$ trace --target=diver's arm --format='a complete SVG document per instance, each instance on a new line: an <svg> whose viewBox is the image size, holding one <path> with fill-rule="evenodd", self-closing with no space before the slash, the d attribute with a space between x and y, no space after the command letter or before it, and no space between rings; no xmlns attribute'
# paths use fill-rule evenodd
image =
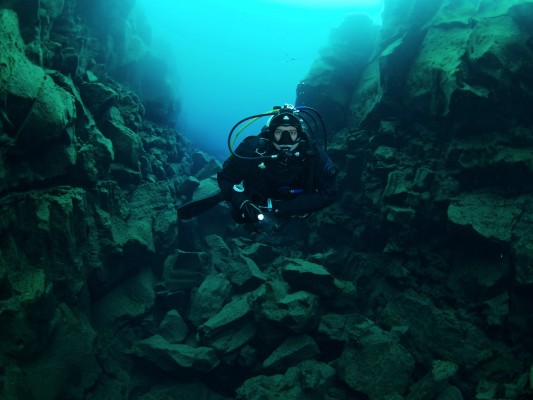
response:
<svg viewBox="0 0 533 400"><path fill-rule="evenodd" d="M231 201L235 194L234 185L241 184L247 175L247 172L250 168L250 162L246 160L240 159L234 155L231 155L224 163L221 171L217 175L217 181L226 201ZM253 156L253 152L255 151L255 145L251 139L247 138L236 148L235 154L247 157Z"/></svg>
<svg viewBox="0 0 533 400"><path fill-rule="evenodd" d="M217 181L221 191L224 196L225 200L230 201L234 193L233 186L239 183L244 179L244 175L242 166L242 162L231 155L224 163L221 171L217 175Z"/></svg>

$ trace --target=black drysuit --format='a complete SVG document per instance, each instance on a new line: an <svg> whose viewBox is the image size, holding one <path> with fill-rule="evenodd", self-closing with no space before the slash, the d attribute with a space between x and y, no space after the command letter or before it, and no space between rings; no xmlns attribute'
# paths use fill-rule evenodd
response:
<svg viewBox="0 0 533 400"><path fill-rule="evenodd" d="M300 216L319 210L331 204L335 201L337 193L337 185L334 165L324 150L314 145L310 152L305 148L308 142L302 141L296 150L300 150L301 155L284 156L279 153L265 136L259 135L246 138L237 148L234 152L239 156L248 157L253 159L242 159L232 155L225 162L217 177L219 186L225 198L233 206L233 216L237 222L250 222L243 218L239 209L246 200L259 205L265 205L268 198L273 199L273 211L281 217ZM269 156L274 154L280 155L277 159L260 159L259 156ZM242 183L245 192L238 192L233 187Z"/></svg>

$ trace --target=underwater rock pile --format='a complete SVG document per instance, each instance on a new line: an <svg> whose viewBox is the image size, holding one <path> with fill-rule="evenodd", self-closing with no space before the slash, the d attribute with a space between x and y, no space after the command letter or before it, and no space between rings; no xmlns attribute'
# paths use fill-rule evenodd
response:
<svg viewBox="0 0 533 400"><path fill-rule="evenodd" d="M254 232L234 227L222 205L190 221L178 221L175 206L216 191L217 161L193 148L170 127L180 104L163 74L144 76L145 67L163 71L165 62L149 56L149 29L133 9L134 1L47 1L34 3L0 0L0 398L5 399L242 399L388 399L425 400L498 399L523 400L533 396L533 293L533 192L533 90L532 1L465 1L387 0L380 32L364 17L352 17L332 34L332 43L311 68L298 101L319 109L331 129L329 152L339 167L340 198L334 205L306 220L293 221L280 232Z"/></svg>

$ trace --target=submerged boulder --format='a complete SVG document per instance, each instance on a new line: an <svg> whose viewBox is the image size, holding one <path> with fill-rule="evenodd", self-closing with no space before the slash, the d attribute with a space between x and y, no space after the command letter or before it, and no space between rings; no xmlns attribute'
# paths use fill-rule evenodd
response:
<svg viewBox="0 0 533 400"><path fill-rule="evenodd" d="M136 356L143 358L151 362L159 368L165 371L184 372L182 371L208 372L215 368L219 364L219 360L216 355L213 349L205 347L195 347L183 344L172 344L159 335L155 335L146 339L139 341L134 345L133 352Z"/></svg>
<svg viewBox="0 0 533 400"><path fill-rule="evenodd" d="M264 360L263 367L266 371L273 372L282 372L289 366L293 365L301 361L312 359L320 353L317 345L311 336L304 334L305 335L294 336L290 336L282 342L278 348Z"/></svg>
<svg viewBox="0 0 533 400"><path fill-rule="evenodd" d="M241 387L237 389L237 399L242 400L256 400L268 398L276 398L290 400L313 400L323 398L330 389L335 379L335 371L332 367L325 363L321 363L313 360L308 360L300 363L288 369L283 375L279 374L270 376L262 375L251 378L245 381Z"/></svg>
<svg viewBox="0 0 533 400"><path fill-rule="evenodd" d="M395 395L403 395L407 387L415 366L415 360L406 348L400 344L398 336L382 330L369 320L353 326L348 342L335 366L339 374L339 378L354 390L364 393L370 400L376 400Z"/></svg>

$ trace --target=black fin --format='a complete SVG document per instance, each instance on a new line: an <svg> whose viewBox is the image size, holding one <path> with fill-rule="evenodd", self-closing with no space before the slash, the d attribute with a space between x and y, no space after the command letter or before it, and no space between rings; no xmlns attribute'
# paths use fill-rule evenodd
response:
<svg viewBox="0 0 533 400"><path fill-rule="evenodd" d="M223 194L219 191L209 196L196 200L189 202L178 207L177 211L178 219L181 220L186 220L194 217L212 208L224 200Z"/></svg>

